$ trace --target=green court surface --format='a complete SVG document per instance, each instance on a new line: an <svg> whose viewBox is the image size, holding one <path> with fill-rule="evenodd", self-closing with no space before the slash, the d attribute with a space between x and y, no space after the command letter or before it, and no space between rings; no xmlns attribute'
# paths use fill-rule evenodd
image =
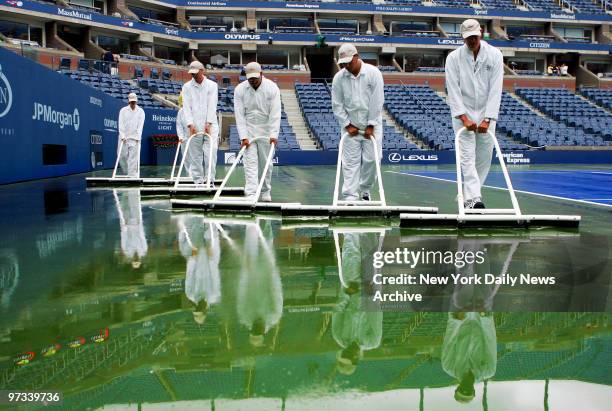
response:
<svg viewBox="0 0 612 411"><path fill-rule="evenodd" d="M610 321L612 210L604 200L610 196L612 168L605 166L564 166L514 167L517 189L541 194L517 194L525 213L582 214L582 223L578 230L481 230L400 229L387 222L372 220L348 223L287 225L274 216L212 216L196 212L171 210L169 199L141 197L137 189L85 189L85 174L0 187L1 204L0 265L0 390L56 390L63 393L63 403L44 409L151 409L220 410L608 410L612 391L612 339ZM411 287L427 298L425 302L375 306L364 304L375 286L363 280L372 274L372 253L397 248L486 252L486 262L480 266L453 267L429 263L413 269L399 266L384 267L384 274L430 272L442 275L473 273L478 267L497 276L526 273L556 276L552 287ZM384 182L389 205L438 206L443 213L455 212L455 186L447 181L454 167L392 167L384 167ZM273 200L329 205L332 195L335 167L276 167L273 176ZM507 192L487 187L483 192L488 208L509 206ZM465 405L455 400L457 386L474 398ZM142 174L164 176L168 170L146 169ZM488 183L494 186L502 181L495 168ZM240 186L242 169L230 184Z"/></svg>

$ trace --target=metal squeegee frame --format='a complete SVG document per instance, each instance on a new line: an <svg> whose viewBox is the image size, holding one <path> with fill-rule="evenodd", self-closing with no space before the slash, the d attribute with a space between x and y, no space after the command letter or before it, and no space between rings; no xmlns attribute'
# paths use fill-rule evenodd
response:
<svg viewBox="0 0 612 411"><path fill-rule="evenodd" d="M576 215L526 215L522 213L503 156L498 140L491 131L487 131L487 135L491 137L503 174L512 204L512 209L475 209L465 210L460 153L460 143L459 136L466 131L466 127L462 127L455 134L455 152L456 162L458 214L440 214L436 215L416 214L402 214L400 227L443 225L452 224L458 226L470 226L474 227L485 226L514 226L527 227L531 225L544 226L578 227L581 217Z"/></svg>
<svg viewBox="0 0 612 411"><path fill-rule="evenodd" d="M378 187L380 199L379 201L347 201L339 200L340 190L340 176L342 172L342 158L344 150L344 143L350 136L346 134L341 138L338 148L338 155L334 191L332 205L288 205L280 209L285 217L300 217L327 218L339 214L356 217L387 217L389 214L405 212L437 213L437 208L433 207L421 207L387 206L386 198L382 178L382 174L380 160L379 145L374 135L369 139L373 144ZM358 133L364 135L363 130Z"/></svg>

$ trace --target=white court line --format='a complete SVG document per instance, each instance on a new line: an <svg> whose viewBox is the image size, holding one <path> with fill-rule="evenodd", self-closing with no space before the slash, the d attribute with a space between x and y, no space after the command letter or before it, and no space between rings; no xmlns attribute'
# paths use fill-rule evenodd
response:
<svg viewBox="0 0 612 411"><path fill-rule="evenodd" d="M527 191L514 189L514 191L519 193L532 195L561 200L563 200L596 206L607 208L612 208L612 204L604 204L590 201L586 200L581 200L570 198L558 196L550 195ZM456 184L456 180L453 180L435 177L421 175L417 174L388 170L384 172L397 174L417 177L431 179ZM483 187L500 190L507 191L507 188L491 186L487 185L483 185Z"/></svg>
<svg viewBox="0 0 612 411"><path fill-rule="evenodd" d="M544 174L573 173L593 174L612 175L612 172L597 171L587 170L513 170L511 174L519 174L524 173L533 174L535 173ZM454 173L454 171L448 170L442 170L438 171L423 171L420 173L425 174L448 173ZM497 170L489 171L489 174L503 174L502 172Z"/></svg>

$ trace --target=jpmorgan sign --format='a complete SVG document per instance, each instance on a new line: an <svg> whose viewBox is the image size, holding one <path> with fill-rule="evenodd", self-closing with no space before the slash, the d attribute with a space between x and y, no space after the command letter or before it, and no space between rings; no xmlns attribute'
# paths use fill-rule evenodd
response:
<svg viewBox="0 0 612 411"><path fill-rule="evenodd" d="M77 108L71 113L62 112L54 109L52 106L35 102L34 105L32 120L41 121L53 124L58 125L60 129L64 129L65 126L73 126L75 131L79 131L80 121L80 116Z"/></svg>

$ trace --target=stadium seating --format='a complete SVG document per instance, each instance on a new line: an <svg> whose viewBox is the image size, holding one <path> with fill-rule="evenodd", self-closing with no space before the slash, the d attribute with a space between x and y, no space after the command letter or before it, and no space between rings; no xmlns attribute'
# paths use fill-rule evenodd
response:
<svg viewBox="0 0 612 411"><path fill-rule="evenodd" d="M434 90L427 86L417 85L386 85L385 90L385 107L399 125L401 125L424 144L432 149L445 150L454 148L454 134L451 122L450 110L447 104ZM523 150L528 148L511 140L502 130L496 133L501 150Z"/></svg>
<svg viewBox="0 0 612 411"><path fill-rule="evenodd" d="M582 142L589 138L593 138L580 130L573 129L562 123L540 116L523 103L505 91L502 96L502 100L497 128L497 134L505 134L515 140L533 147L556 146L565 146L586 145Z"/></svg>
<svg viewBox="0 0 612 411"><path fill-rule="evenodd" d="M62 70L63 73L71 78L121 100L127 101L127 97L130 92L136 93L138 97L138 104L144 108L154 109L163 108L162 104L154 100L148 90L135 86L128 80L122 80L109 74L97 72L93 72L82 70Z"/></svg>
<svg viewBox="0 0 612 411"><path fill-rule="evenodd" d="M523 0L523 2L530 10L537 11L541 11L560 12L562 11L561 7L555 2L551 0Z"/></svg>
<svg viewBox="0 0 612 411"><path fill-rule="evenodd" d="M573 7L576 12L592 14L605 14L605 11L600 3L596 3L592 0L565 0L565 3Z"/></svg>
<svg viewBox="0 0 612 411"><path fill-rule="evenodd" d="M471 8L471 4L470 0L434 0L434 1L437 6L444 7L465 8Z"/></svg>
<svg viewBox="0 0 612 411"><path fill-rule="evenodd" d="M612 116L605 110L564 89L516 88L517 94L553 119L575 129L577 145L598 146L612 144Z"/></svg>
<svg viewBox="0 0 612 411"><path fill-rule="evenodd" d="M300 84L295 84L296 94L305 119L315 139L321 148L325 150L337 150L340 138L340 127L332 111L330 90L326 84L320 83ZM402 133L397 132L394 127L385 123L383 130L383 149L387 150L404 149L402 150L419 148L413 143L405 139Z"/></svg>
<svg viewBox="0 0 612 411"><path fill-rule="evenodd" d="M423 1L419 0L386 0L386 2L384 3L398 5L417 6L421 6Z"/></svg>
<svg viewBox="0 0 612 411"><path fill-rule="evenodd" d="M612 89L604 89L588 88L584 87L580 89L580 94L581 94L600 106L612 111Z"/></svg>
<svg viewBox="0 0 612 411"><path fill-rule="evenodd" d="M148 79L141 79L138 83L141 88L148 89L151 93L170 94L179 94L181 91L183 83L169 80L165 80L157 79L152 77Z"/></svg>
<svg viewBox="0 0 612 411"><path fill-rule="evenodd" d="M283 110L281 119L280 132L278 138L277 150L289 150L296 151L301 149L297 141L296 136L291 125L288 122L286 115ZM237 151L240 150L241 141L240 140L237 128L235 125L231 125L229 133L229 149Z"/></svg>
<svg viewBox="0 0 612 411"><path fill-rule="evenodd" d="M511 0L480 0L480 3L483 8L490 9L503 9L512 10L517 8L515 3Z"/></svg>

